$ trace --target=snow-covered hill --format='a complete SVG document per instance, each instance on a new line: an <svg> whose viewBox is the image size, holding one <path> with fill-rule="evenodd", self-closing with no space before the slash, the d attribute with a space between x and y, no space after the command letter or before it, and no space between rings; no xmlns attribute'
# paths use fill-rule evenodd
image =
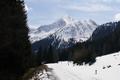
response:
<svg viewBox="0 0 120 80"><path fill-rule="evenodd" d="M83 21L79 21L75 20L68 16L66 16L53 23L49 25L40 26L39 28L33 31L31 31L29 35L30 35L30 39L33 44L35 41L38 41L50 36L51 35L56 39L60 39L61 41L65 40L63 41L67 41L72 38L73 38L77 41L84 41L88 39L92 34L92 32L96 29L97 25L94 21L90 20Z"/></svg>
<svg viewBox="0 0 120 80"><path fill-rule="evenodd" d="M73 65L73 63L71 62L61 62L53 64L47 64L49 68L50 68L54 69L50 72L44 72L46 73L41 76L46 76L47 77L41 80L120 80L120 75L119 77L120 73L120 52L116 52L118 53L115 53L108 55L100 57L97 58L96 63L95 63L92 65L91 66L87 65L77 66L79 65ZM52 76L48 77L45 75L48 74ZM40 76L39 76L40 79L42 77Z"/></svg>

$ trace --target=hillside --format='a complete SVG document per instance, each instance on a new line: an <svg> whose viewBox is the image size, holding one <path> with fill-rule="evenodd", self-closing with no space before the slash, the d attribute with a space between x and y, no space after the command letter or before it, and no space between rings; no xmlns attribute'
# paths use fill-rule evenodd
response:
<svg viewBox="0 0 120 80"><path fill-rule="evenodd" d="M44 77L42 80L120 80L120 75L119 77L120 71L120 61L119 63L120 57L120 52L116 52L118 53L113 53L109 55L98 57L97 58L96 63L95 63L92 65L91 66L87 65L83 65L79 66L74 64L71 62L62 62L51 64L47 64L49 68L53 69L52 70L48 72L43 71L45 72L44 73L41 77L40 75L39 78ZM49 76L51 77L47 77L47 73ZM39 74L41 74L40 72Z"/></svg>

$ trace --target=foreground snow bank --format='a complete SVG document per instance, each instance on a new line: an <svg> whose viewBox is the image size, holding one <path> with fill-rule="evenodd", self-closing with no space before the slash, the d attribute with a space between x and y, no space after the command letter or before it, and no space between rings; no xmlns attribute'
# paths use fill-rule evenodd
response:
<svg viewBox="0 0 120 80"><path fill-rule="evenodd" d="M39 72L31 79L29 80L120 80L120 75L119 77L120 73L120 52L116 52L118 53L114 53L109 55L98 57L96 61L93 65L89 66L90 65L85 65L79 66L72 63L74 62L62 62L51 64L46 64L49 68L46 69L46 68L41 71L37 71Z"/></svg>
<svg viewBox="0 0 120 80"><path fill-rule="evenodd" d="M120 75L119 77L120 73L120 52L116 52L118 53L115 53L108 55L100 57L97 58L96 63L90 66L89 65L85 65L79 66L75 65L71 62L61 62L53 64L47 64L48 66L49 67L53 69L53 71L52 71L57 78L56 80L120 80Z"/></svg>

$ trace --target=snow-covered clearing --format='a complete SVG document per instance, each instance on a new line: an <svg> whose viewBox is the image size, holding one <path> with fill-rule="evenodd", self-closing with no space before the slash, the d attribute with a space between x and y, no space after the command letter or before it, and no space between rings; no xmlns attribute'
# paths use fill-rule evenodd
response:
<svg viewBox="0 0 120 80"><path fill-rule="evenodd" d="M108 55L100 57L98 57L96 63L95 63L92 65L91 66L87 65L77 66L78 65L73 65L72 62L61 62L53 64L47 64L49 68L53 68L52 69L49 74L53 74L51 75L57 78L53 78L49 79L51 78L39 79L42 80L120 80L120 52L116 53L115 53Z"/></svg>

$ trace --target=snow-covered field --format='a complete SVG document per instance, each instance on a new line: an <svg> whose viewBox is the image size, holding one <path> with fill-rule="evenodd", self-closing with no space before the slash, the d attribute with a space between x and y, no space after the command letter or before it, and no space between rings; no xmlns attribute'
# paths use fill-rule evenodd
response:
<svg viewBox="0 0 120 80"><path fill-rule="evenodd" d="M78 65L73 65L72 62L61 62L53 64L47 64L49 68L53 68L52 69L49 73L50 74L52 74L50 75L54 77L52 77L48 79L49 78L39 79L42 80L120 80L120 52L116 53L115 53L108 55L100 57L98 57L96 63L95 63L92 65L91 66L87 65L77 66Z"/></svg>

